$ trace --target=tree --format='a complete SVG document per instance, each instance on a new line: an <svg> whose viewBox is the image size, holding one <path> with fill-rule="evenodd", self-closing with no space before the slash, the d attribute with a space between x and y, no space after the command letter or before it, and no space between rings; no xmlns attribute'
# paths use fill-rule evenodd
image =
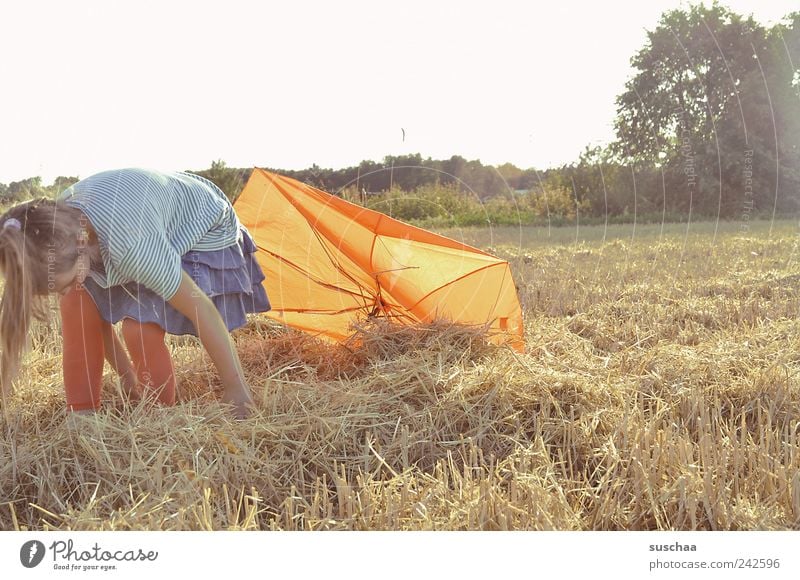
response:
<svg viewBox="0 0 800 580"><path fill-rule="evenodd" d="M771 95L785 90L791 83L786 71L782 72L774 46L766 30L752 19L740 16L715 3L710 8L702 5L665 12L655 30L648 33L648 43L630 61L638 73L626 83L626 91L617 98L616 140L612 149L618 160L661 168L671 185L669 205L676 209L731 216L754 207L764 210L772 207L775 188L782 181L775 169L789 142L776 142L777 120L785 111L776 116ZM792 25L786 27L786 35L795 30Z"/></svg>
<svg viewBox="0 0 800 580"><path fill-rule="evenodd" d="M769 88L774 120L775 138L778 144L779 156L777 164L778 184L778 193L783 195L778 201L778 208L795 212L800 210L800 12L795 12L786 16L783 21L768 31L768 43L771 53L771 67L767 72L765 81Z"/></svg>
<svg viewBox="0 0 800 580"><path fill-rule="evenodd" d="M758 69L747 42L748 31L752 31L764 43L764 30L751 19L747 21L716 4L710 8L700 5L692 6L688 12L673 10L662 15L659 26L648 34L648 43L632 58L631 65L639 71L626 85L626 90L617 100L616 130L619 139L617 149L625 157L642 161L659 162L671 151L670 146L680 141L682 135L710 137L714 134L716 122L721 118L729 103L737 97L736 88L742 77Z"/></svg>
<svg viewBox="0 0 800 580"><path fill-rule="evenodd" d="M250 176L251 169L240 169L228 168L223 160L212 161L211 169L192 172L208 179L218 186L232 202L236 199Z"/></svg>
<svg viewBox="0 0 800 580"><path fill-rule="evenodd" d="M497 171L512 190L523 189L520 185L523 173L522 170L511 163L505 163L496 167Z"/></svg>
<svg viewBox="0 0 800 580"><path fill-rule="evenodd" d="M37 197L46 196L47 192L41 182L41 177L36 176L19 181L9 183L3 195L2 202L10 202L14 203Z"/></svg>
<svg viewBox="0 0 800 580"><path fill-rule="evenodd" d="M79 177L63 176L57 176L52 185L48 189L52 195L53 198L75 183L79 181Z"/></svg>

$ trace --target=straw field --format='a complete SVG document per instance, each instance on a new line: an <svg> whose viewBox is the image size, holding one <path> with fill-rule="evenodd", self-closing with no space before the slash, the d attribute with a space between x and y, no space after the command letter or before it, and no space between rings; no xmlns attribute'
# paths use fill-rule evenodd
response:
<svg viewBox="0 0 800 580"><path fill-rule="evenodd" d="M106 367L105 406L97 415L65 418L57 321L36 327L30 354L0 424L0 529L134 530L465 530L800 529L800 276L797 223L764 223L744 229L711 225L619 232L613 235L602 228L554 231L461 232L511 262L525 314L527 352L522 355L487 344L479 330L438 324L414 329L397 329L378 322L361 324L353 344L327 345L258 317L233 334L259 407L254 417L237 423L216 403L219 384L209 358L193 339L170 338L181 400L175 408L130 407L117 395L111 370Z"/></svg>

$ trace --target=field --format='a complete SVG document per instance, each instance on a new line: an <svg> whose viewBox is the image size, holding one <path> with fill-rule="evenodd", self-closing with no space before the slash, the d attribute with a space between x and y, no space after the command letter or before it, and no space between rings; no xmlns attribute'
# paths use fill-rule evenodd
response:
<svg viewBox="0 0 800 580"><path fill-rule="evenodd" d="M444 232L510 260L525 313L527 352L522 355L487 344L478 330L441 325L399 330L378 323L359 327L360 345L331 346L257 318L234 336L260 410L248 421L233 422L215 400L218 382L209 358L193 339L170 338L181 400L176 408L129 407L117 396L112 373L107 366L105 409L96 415L65 418L57 325L37 327L26 365L0 424L0 529L119 530L260 529L299 530L642 530L800 529L800 230L794 221L715 224L452 230Z"/></svg>

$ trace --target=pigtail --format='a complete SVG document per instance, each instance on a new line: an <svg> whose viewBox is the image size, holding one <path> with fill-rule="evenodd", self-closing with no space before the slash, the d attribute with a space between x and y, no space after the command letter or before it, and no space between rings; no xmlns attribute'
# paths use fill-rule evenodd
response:
<svg viewBox="0 0 800 580"><path fill-rule="evenodd" d="M13 392L12 383L18 373L22 356L28 349L32 318L45 322L49 320L48 293L53 290L51 276L72 269L79 252L77 235L80 230L80 211L65 204L45 198L37 198L13 207L0 217L0 269L5 280L5 286L0 305L0 393L4 399Z"/></svg>
<svg viewBox="0 0 800 580"><path fill-rule="evenodd" d="M26 249L27 244L24 233L20 230L12 227L0 228L0 264L5 280L3 296L0 302L0 390L4 399L13 392L13 381L18 373L21 359L28 346L28 333L31 323L31 317L35 314L37 318L43 315L41 304L34 304L34 278L31 271L30 256Z"/></svg>

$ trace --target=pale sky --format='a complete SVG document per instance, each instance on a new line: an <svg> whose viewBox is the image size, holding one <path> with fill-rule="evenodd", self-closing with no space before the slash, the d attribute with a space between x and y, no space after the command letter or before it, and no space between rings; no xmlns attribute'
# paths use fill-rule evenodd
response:
<svg viewBox="0 0 800 580"><path fill-rule="evenodd" d="M0 183L40 175L48 185L58 174L83 177L106 169L135 166L172 170L203 169L219 158L232 167L306 168L312 165L339 168L390 155L417 153L437 159L456 154L488 164L511 163L540 169L576 160L586 145L611 141L616 98L632 73L629 62L665 10L682 5L678 0L626 1L557 0L548 2L484 0L480 3L426 0L395 3L340 1L134 1L29 1L0 3ZM797 0L731 0L722 3L769 25L797 7Z"/></svg>

